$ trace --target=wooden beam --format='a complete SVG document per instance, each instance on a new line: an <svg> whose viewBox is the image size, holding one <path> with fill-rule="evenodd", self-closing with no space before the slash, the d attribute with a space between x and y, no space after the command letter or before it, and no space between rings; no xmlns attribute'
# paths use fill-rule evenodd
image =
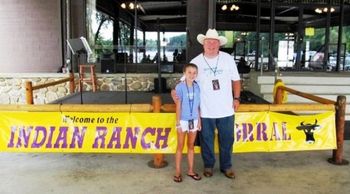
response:
<svg viewBox="0 0 350 194"><path fill-rule="evenodd" d="M103 104L62 104L46 104L44 105L0 105L0 110L3 111L17 111L40 112L152 112L153 109L151 104L123 104L119 105Z"/></svg>

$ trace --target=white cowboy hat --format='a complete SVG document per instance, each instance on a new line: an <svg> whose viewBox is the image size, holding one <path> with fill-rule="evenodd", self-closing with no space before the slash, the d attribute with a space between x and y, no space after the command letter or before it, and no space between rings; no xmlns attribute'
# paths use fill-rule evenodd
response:
<svg viewBox="0 0 350 194"><path fill-rule="evenodd" d="M225 45L227 42L227 38L223 36L219 36L217 31L214 29L208 29L208 32L207 30L206 35L201 34L200 33L197 37L198 42L203 45L203 43L205 39L214 39L219 40L220 44L220 46Z"/></svg>

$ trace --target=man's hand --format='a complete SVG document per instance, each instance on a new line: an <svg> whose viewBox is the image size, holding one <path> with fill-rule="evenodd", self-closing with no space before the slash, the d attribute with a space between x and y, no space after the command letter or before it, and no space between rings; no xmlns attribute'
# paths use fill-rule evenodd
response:
<svg viewBox="0 0 350 194"><path fill-rule="evenodd" d="M177 104L179 100L179 98L176 94L176 90L174 89L172 89L171 92L171 96L175 104Z"/></svg>
<svg viewBox="0 0 350 194"><path fill-rule="evenodd" d="M236 99L234 99L233 106L234 111L236 112L237 111L240 104L240 101Z"/></svg>
<svg viewBox="0 0 350 194"><path fill-rule="evenodd" d="M202 126L201 128L201 122L199 120L197 125L198 131L201 131Z"/></svg>

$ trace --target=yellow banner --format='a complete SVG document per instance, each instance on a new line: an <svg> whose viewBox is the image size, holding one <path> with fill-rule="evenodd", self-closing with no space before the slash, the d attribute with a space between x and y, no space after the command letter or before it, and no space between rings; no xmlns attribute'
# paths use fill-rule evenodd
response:
<svg viewBox="0 0 350 194"><path fill-rule="evenodd" d="M258 113L239 113L236 118L235 139L234 152L265 152L288 151L311 150L336 149L335 120L335 112L328 112L316 115L300 116L276 113L272 112L260 112Z"/></svg>
<svg viewBox="0 0 350 194"><path fill-rule="evenodd" d="M175 153L176 144L175 113L83 113L71 112L67 113L51 112L0 112L0 151L13 152L40 152L103 153ZM234 152L263 152L332 149L336 148L334 112L327 112L322 114L306 116L298 116L268 112L258 112L254 113L237 113L235 123L235 137ZM197 146L196 151L200 151Z"/></svg>

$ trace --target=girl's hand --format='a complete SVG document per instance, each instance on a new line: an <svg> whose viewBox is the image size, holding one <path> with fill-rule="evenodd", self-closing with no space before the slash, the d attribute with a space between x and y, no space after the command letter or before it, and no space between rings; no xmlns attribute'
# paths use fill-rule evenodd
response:
<svg viewBox="0 0 350 194"><path fill-rule="evenodd" d="M182 130L181 127L181 125L180 124L176 124L176 129L178 130Z"/></svg>

